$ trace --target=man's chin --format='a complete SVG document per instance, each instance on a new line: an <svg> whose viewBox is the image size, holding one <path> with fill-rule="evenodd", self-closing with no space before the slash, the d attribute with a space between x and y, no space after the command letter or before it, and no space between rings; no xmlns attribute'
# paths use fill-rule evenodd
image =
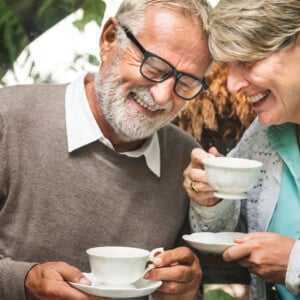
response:
<svg viewBox="0 0 300 300"><path fill-rule="evenodd" d="M122 140L124 142L134 142L140 140L148 139L153 133L146 135L140 135L130 136L126 135L125 137L125 135L119 136L120 140Z"/></svg>
<svg viewBox="0 0 300 300"><path fill-rule="evenodd" d="M134 141L147 139L153 135L157 130L152 130L148 132L140 133L135 132L133 133L129 133L119 132L118 137L124 142L134 142Z"/></svg>

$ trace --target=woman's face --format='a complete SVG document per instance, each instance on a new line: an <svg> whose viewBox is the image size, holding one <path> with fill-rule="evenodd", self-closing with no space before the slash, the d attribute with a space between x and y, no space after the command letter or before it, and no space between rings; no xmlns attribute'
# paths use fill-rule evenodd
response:
<svg viewBox="0 0 300 300"><path fill-rule="evenodd" d="M243 92L252 104L258 115L260 123L266 125L281 124L287 122L291 122L300 124L300 34L298 34L295 43L271 54L265 58L252 64L242 63L235 61L227 63L228 69L228 75L227 84L228 90L232 93Z"/></svg>

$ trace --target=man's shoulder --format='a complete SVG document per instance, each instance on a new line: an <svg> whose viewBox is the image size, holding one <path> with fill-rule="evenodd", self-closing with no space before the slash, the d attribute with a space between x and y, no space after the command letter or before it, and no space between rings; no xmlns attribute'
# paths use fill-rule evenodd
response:
<svg viewBox="0 0 300 300"><path fill-rule="evenodd" d="M174 138L176 139L180 138L195 144L199 144L198 143L192 136L192 135L185 131L183 129L176 125L172 123L170 123L161 129L160 129L159 133L164 134L168 137L172 139Z"/></svg>
<svg viewBox="0 0 300 300"><path fill-rule="evenodd" d="M63 110L64 104L66 85L56 84L29 84L25 85L18 85L0 88L0 115L1 121L7 124L7 126L21 126L25 121L27 125L31 119L40 119L49 117L49 115L61 115Z"/></svg>
<svg viewBox="0 0 300 300"><path fill-rule="evenodd" d="M201 147L200 145L190 134L186 132L181 128L173 124L169 124L164 127L158 132L160 145L161 149L161 154L162 168L169 170L175 174L181 174L184 169L189 163L191 151L195 148Z"/></svg>
<svg viewBox="0 0 300 300"><path fill-rule="evenodd" d="M0 92L1 98L6 96L10 96L13 98L20 97L24 97L24 95L29 95L27 94L33 95L43 93L43 94L47 93L47 91L51 92L54 90L60 91L61 89L65 89L66 85L67 84L19 84L21 85L16 85L8 86L0 88Z"/></svg>
<svg viewBox="0 0 300 300"><path fill-rule="evenodd" d="M159 130L158 132L160 143L160 145L166 148L170 148L174 150L179 151L190 152L193 148L200 147L200 146L199 142L188 133L181 128L174 124L170 123Z"/></svg>
<svg viewBox="0 0 300 300"><path fill-rule="evenodd" d="M64 98L66 86L66 84L27 84L23 85L17 85L0 88L0 110L3 114L6 108L10 110L14 109L16 110L21 109L24 107L28 108L39 103L43 103L43 105L46 105L47 101L52 102L59 99Z"/></svg>

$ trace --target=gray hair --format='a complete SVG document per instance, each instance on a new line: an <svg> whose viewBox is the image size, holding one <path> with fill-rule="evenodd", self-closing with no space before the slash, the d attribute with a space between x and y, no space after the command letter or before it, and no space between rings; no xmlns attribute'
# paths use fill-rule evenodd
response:
<svg viewBox="0 0 300 300"><path fill-rule="evenodd" d="M119 20L122 25L127 27L135 34L143 29L144 19L145 12L150 6L157 5L171 9L177 11L189 19L194 18L198 19L202 27L205 34L207 33L208 25L208 19L210 14L212 10L210 3L206 0L176 0L172 1L166 0L124 0L121 4L116 14L116 18Z"/></svg>
<svg viewBox="0 0 300 300"><path fill-rule="evenodd" d="M220 0L212 13L209 23L209 46L213 57L217 60L226 62L236 60L251 62L264 58L269 54L291 44L295 41L297 33L300 31L300 0L295 0Z"/></svg>

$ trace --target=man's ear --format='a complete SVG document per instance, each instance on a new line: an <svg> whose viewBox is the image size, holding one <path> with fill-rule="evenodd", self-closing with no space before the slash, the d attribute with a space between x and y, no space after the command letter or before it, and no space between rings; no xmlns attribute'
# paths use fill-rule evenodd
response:
<svg viewBox="0 0 300 300"><path fill-rule="evenodd" d="M100 39L100 53L101 61L105 61L109 52L116 48L118 40L117 39L117 31L116 29L119 24L117 19L113 17L112 17L108 19L103 28L102 33Z"/></svg>

